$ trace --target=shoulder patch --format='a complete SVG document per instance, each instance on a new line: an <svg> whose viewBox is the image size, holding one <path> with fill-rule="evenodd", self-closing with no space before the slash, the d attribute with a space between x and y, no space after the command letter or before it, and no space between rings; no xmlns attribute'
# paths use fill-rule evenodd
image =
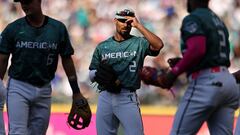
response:
<svg viewBox="0 0 240 135"><path fill-rule="evenodd" d="M198 24L196 22L192 21L188 22L184 25L183 30L189 32L189 33L193 33L197 31L198 27Z"/></svg>

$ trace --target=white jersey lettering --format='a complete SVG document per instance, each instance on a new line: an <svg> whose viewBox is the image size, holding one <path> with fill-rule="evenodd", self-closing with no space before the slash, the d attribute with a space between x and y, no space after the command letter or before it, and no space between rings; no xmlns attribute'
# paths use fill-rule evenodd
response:
<svg viewBox="0 0 240 135"><path fill-rule="evenodd" d="M22 41L18 41L16 45L17 48L26 48L41 49L50 49L57 50L57 48L58 44L56 43L39 42L34 42Z"/></svg>
<svg viewBox="0 0 240 135"><path fill-rule="evenodd" d="M108 59L111 58L112 59L119 58L123 58L132 57L136 56L136 51L132 51L134 52L121 52L107 53L102 55L103 60L104 59Z"/></svg>

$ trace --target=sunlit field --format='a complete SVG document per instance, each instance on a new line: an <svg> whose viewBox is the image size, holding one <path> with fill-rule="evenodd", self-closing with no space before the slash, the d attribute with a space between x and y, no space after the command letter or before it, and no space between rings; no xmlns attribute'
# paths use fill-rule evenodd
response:
<svg viewBox="0 0 240 135"><path fill-rule="evenodd" d="M141 109L142 109L144 129L145 135L169 135L169 134L173 120L173 116L177 108L173 107L153 106L142 106ZM70 105L55 105L57 104L53 105L52 110L49 127L47 133L47 135L97 135L96 132L96 125L95 118L96 106L94 105L91 106L92 112L93 110L93 115L90 126L88 128L81 130L75 130L71 128L67 125L67 113L70 109ZM197 135L210 135L207 129L207 127L205 123ZM122 127L120 127L118 135L124 135ZM6 112L4 113L5 119L5 125L7 129L7 121ZM236 115L237 116L238 115L238 111L237 110ZM235 119L235 123L234 126L236 124L236 120Z"/></svg>

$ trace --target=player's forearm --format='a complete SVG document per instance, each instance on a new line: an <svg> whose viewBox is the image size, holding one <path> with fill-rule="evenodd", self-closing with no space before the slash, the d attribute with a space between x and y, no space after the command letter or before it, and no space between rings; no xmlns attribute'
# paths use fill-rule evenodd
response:
<svg viewBox="0 0 240 135"><path fill-rule="evenodd" d="M9 56L10 55L0 54L0 66L1 64L0 69L0 78L3 80L5 74L7 69L8 64L8 60Z"/></svg>
<svg viewBox="0 0 240 135"><path fill-rule="evenodd" d="M75 69L73 61L71 57L67 58L62 58L62 64L64 69L69 81L71 87L74 94L79 93L80 93L80 87L79 89L77 78Z"/></svg>
<svg viewBox="0 0 240 135"><path fill-rule="evenodd" d="M164 45L161 39L153 33L147 29L141 24L138 24L136 28L141 32L148 41L150 43L152 50L157 51L163 48Z"/></svg>
<svg viewBox="0 0 240 135"><path fill-rule="evenodd" d="M182 59L172 68L172 72L176 75L178 75L184 72L197 65L204 55L205 55L206 51L206 37L202 36L194 36L196 37L191 37L191 38L187 40L187 48L188 48L184 54Z"/></svg>

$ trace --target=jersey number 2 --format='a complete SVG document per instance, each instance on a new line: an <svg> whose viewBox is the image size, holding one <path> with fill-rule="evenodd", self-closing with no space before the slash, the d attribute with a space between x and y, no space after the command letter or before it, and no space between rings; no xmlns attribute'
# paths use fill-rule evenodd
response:
<svg viewBox="0 0 240 135"><path fill-rule="evenodd" d="M225 50L226 45L226 41L225 34L223 30L218 30L218 33L221 38L219 44L220 42L220 57L224 58L228 57L227 56L224 50Z"/></svg>
<svg viewBox="0 0 240 135"><path fill-rule="evenodd" d="M137 66L136 61L132 61L131 64L130 66L129 64L129 71L132 72L136 72L136 68Z"/></svg>

